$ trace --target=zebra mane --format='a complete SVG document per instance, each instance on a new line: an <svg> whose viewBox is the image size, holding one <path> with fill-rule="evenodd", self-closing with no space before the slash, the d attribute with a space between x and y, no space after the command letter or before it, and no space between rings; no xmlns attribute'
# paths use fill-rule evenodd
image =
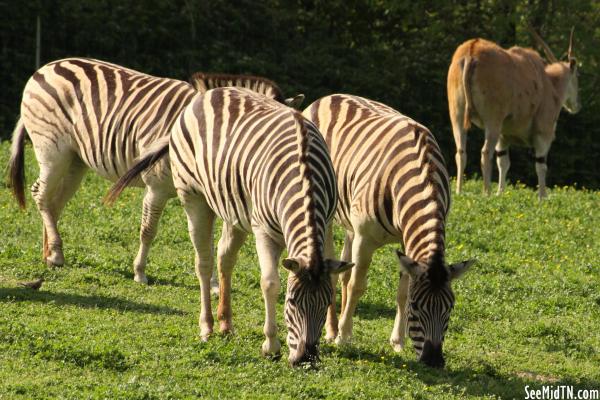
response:
<svg viewBox="0 0 600 400"><path fill-rule="evenodd" d="M440 289L448 282L449 278L449 274L445 266L444 255L443 251L438 251L433 254L428 263L427 276L431 286L435 290Z"/></svg>
<svg viewBox="0 0 600 400"><path fill-rule="evenodd" d="M305 125L305 120L301 114L297 111L293 111L293 115L296 122L299 127L298 132L298 145L300 166L299 170L302 183L302 191L304 195L304 206L307 211L305 215L306 236L308 239L308 249L313 253L308 255L310 260L322 260L322 250L318 246L318 231L316 222L314 198L313 187L312 172L309 160L310 135ZM318 273L321 271L310 271L314 273ZM316 265L322 265L319 261Z"/></svg>
<svg viewBox="0 0 600 400"><path fill-rule="evenodd" d="M248 75L225 74L197 72L190 77L189 82L196 90L200 90L199 83L200 81L208 88L214 88L207 83L211 81L214 87L232 86L228 82L241 82L241 86L253 90L253 85L262 83L273 91L275 95L274 99L282 104L284 101L283 93L277 84L273 81L263 77Z"/></svg>

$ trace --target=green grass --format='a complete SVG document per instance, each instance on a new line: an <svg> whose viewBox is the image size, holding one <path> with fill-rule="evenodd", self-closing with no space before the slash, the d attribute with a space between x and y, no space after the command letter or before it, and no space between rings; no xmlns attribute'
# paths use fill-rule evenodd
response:
<svg viewBox="0 0 600 400"><path fill-rule="evenodd" d="M41 261L41 221L30 196L26 212L19 211L7 187L0 185L0 399L81 398L173 399L186 398L366 398L524 398L524 387L540 388L542 384L572 384L579 388L600 388L600 192L553 187L548 200L540 204L531 188L511 185L503 197L482 197L480 181L467 181L466 194L455 197L447 231L449 262L475 258L479 261L454 287L457 301L444 347L447 364L444 370L432 370L417 363L412 348L396 355L387 343L393 322L398 269L391 246L377 251L369 275L369 287L356 312L354 343L346 348L322 345L322 362L317 370L289 368L285 346L282 361L267 360L258 355L262 339L263 309L257 260L251 239L244 247L234 273L233 294L235 336L225 337L217 334L204 344L197 339L198 287L193 270L193 251L187 233L183 211L176 200L169 201L147 270L152 284L145 286L133 283L131 265L137 249L142 190L128 189L114 208L104 208L100 201L109 184L90 172L60 222L67 265L49 272ZM48 279L39 293L16 286L18 282L44 275ZM28 145L26 166L29 187L37 175L37 164ZM279 338L285 340L281 293L278 312ZM8 143L0 144L0 165L6 165L9 148ZM342 236L338 230L336 238L339 250Z"/></svg>

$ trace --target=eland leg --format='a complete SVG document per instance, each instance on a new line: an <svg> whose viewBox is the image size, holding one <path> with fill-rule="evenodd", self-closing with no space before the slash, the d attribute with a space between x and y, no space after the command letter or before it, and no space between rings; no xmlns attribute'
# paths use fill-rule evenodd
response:
<svg viewBox="0 0 600 400"><path fill-rule="evenodd" d="M535 154L535 166L536 172L538 179L538 197L540 201L547 197L546 185L547 163L547 155L551 145L551 141L547 141L543 138L539 136L534 136L533 142Z"/></svg>
<svg viewBox="0 0 600 400"><path fill-rule="evenodd" d="M456 149L455 159L457 171L456 193L460 194L462 190L464 181L464 175L467 159L466 149L467 143L467 133L462 124L462 116L460 119L456 118L452 118L452 126Z"/></svg>
<svg viewBox="0 0 600 400"><path fill-rule="evenodd" d="M500 134L500 126L491 124L485 128L485 140L481 152L481 167L484 184L484 194L489 195L491 191L492 160L493 158L494 149L498 141Z"/></svg>
<svg viewBox="0 0 600 400"><path fill-rule="evenodd" d="M499 195L503 193L506 187L506 181L507 173L510 167L510 158L508 148L509 147L501 137L498 142L495 148L496 159L499 175L498 185L498 189L497 194Z"/></svg>

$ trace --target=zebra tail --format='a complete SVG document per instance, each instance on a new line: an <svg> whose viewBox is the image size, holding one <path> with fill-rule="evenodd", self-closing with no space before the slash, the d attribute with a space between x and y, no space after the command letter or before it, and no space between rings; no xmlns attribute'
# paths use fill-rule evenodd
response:
<svg viewBox="0 0 600 400"><path fill-rule="evenodd" d="M471 121L470 117L472 104L472 100L470 84L471 78L472 72L473 74L474 61L469 55L464 59L462 80L465 97L465 104L464 113L463 124L465 131L469 130L471 126Z"/></svg>
<svg viewBox="0 0 600 400"><path fill-rule="evenodd" d="M138 160L109 190L103 199L103 203L108 206L113 205L125 188L131 184L144 171L151 168L165 156L168 154L169 146L168 139L165 143L149 151Z"/></svg>
<svg viewBox="0 0 600 400"><path fill-rule="evenodd" d="M20 208L25 210L26 206L24 186L25 184L24 157L24 151L26 135L26 131L22 119L20 117L12 134L11 155L8 166L9 172L9 183Z"/></svg>

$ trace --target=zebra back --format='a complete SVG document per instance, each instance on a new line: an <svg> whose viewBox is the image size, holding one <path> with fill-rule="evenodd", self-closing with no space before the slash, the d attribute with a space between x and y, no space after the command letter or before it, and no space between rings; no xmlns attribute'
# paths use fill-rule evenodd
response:
<svg viewBox="0 0 600 400"><path fill-rule="evenodd" d="M298 112L248 89L228 87L210 90L197 98L184 111L175 125L171 136L170 151L176 189L187 194L202 193L215 213L224 220L250 233L253 226L259 225L271 236L286 246L290 257L301 257L308 261L322 256L325 228L334 213L336 202L335 179L326 145L317 129Z"/></svg>
<svg viewBox="0 0 600 400"><path fill-rule="evenodd" d="M319 99L304 110L304 115L315 123L328 145L337 177L339 197L339 204L336 214L336 219L348 229L352 229L352 215L359 215L372 221L378 226L383 236L390 238L401 237L407 254L415 260L424 260L444 251L445 219L449 208L448 175L442 155L434 137L427 128L381 103L355 96L336 94Z"/></svg>
<svg viewBox="0 0 600 400"><path fill-rule="evenodd" d="M143 150L161 138L167 136L174 120L196 92L188 83L172 79L155 77L113 64L97 60L82 58L71 58L51 62L34 73L26 85L21 106L22 119L35 147L49 146L62 149L66 146L78 154L85 164L105 178L115 180L131 167Z"/></svg>
<svg viewBox="0 0 600 400"><path fill-rule="evenodd" d="M285 101L281 90L276 83L266 78L248 75L220 74L197 72L190 77L189 81L199 92L203 93L211 89L222 87L235 87L246 88L271 98L281 103Z"/></svg>

